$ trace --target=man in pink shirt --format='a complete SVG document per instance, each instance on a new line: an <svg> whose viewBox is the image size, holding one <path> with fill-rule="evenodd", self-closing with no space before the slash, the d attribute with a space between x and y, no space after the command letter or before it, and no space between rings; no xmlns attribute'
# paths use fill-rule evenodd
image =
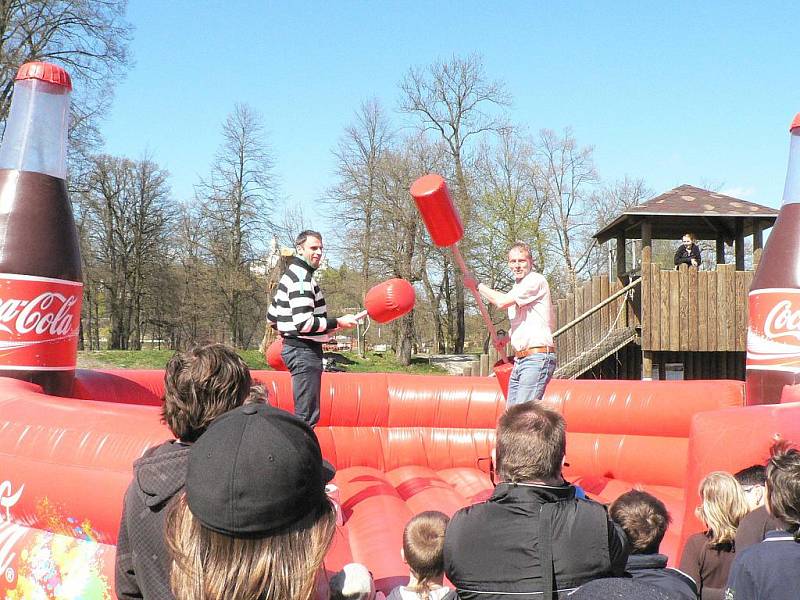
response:
<svg viewBox="0 0 800 600"><path fill-rule="evenodd" d="M515 364L510 378L507 401L508 406L523 402L541 400L547 384L555 371L556 357L551 327L553 320L549 286L545 277L532 269L532 258L529 246L523 242L516 242L508 252L509 267L516 282L508 293L495 290L468 277L463 281L467 287L474 285L479 293L496 307L507 309L510 322L510 343L514 351Z"/></svg>

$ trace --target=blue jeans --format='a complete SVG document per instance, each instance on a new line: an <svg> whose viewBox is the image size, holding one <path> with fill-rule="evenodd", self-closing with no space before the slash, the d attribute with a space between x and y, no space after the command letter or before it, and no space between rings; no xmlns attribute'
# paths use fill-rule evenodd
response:
<svg viewBox="0 0 800 600"><path fill-rule="evenodd" d="M556 353L535 353L516 360L509 381L507 404L509 406L529 401L538 401L542 399L546 387L554 372L556 364Z"/></svg>
<svg viewBox="0 0 800 600"><path fill-rule="evenodd" d="M312 428L316 426L320 416L320 399L322 368L322 348L301 347L284 344L281 355L287 367L291 374L295 411L296 416L305 421Z"/></svg>

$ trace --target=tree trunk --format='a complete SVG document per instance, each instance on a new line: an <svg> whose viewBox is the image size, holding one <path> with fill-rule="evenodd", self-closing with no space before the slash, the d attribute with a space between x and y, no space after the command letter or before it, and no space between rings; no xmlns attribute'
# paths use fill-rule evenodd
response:
<svg viewBox="0 0 800 600"><path fill-rule="evenodd" d="M398 338L396 356L398 363L404 366L410 365L411 361L412 351L414 336L414 330L413 317L410 313L400 318L398 333Z"/></svg>

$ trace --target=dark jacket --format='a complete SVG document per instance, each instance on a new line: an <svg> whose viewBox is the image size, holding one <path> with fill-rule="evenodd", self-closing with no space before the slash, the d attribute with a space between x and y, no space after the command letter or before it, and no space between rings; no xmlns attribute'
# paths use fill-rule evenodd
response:
<svg viewBox="0 0 800 600"><path fill-rule="evenodd" d="M541 595L548 575L552 575L553 589L564 591L573 589L588 581L599 577L623 574L627 555L624 533L610 521L604 506L590 500L576 498L573 485L547 486L500 483L488 501L459 510L452 518L446 530L444 549L445 572L458 591L460 600L540 600L549 597ZM548 529L541 525L548 520L551 524ZM541 567L549 562L549 573ZM552 558L547 561L548 547Z"/></svg>
<svg viewBox="0 0 800 600"><path fill-rule="evenodd" d="M141 458L134 462L134 477L126 492L118 538L115 569L115 586L117 597L121 599L139 598L173 600L169 585L169 561L164 541L164 521L170 502L184 486L188 464L189 446L171 440L148 450Z"/></svg>
<svg viewBox="0 0 800 600"><path fill-rule="evenodd" d="M713 548L708 545L709 538L703 533L696 533L689 537L686 541L680 561L679 569L693 578L697 585L700 596L703 600L722 600L724 591L731 565L735 557L733 544L723 544Z"/></svg>
<svg viewBox="0 0 800 600"><path fill-rule="evenodd" d="M628 556L626 570L634 580L657 587L669 592L677 598L685 600L696 600L698 596L697 587L693 579L688 575L676 569L667 567L668 556L660 554L637 554Z"/></svg>
<svg viewBox="0 0 800 600"><path fill-rule="evenodd" d="M783 531L769 531L766 536L765 540L749 548L738 554L732 566L727 586L725 598L732 600L796 600L800 595L800 544L794 540L793 534Z"/></svg>
<svg viewBox="0 0 800 600"><path fill-rule="evenodd" d="M782 530L786 527L780 520L770 515L766 508L766 506L762 505L748 513L740 522L736 532L735 541L735 546L738 553L753 545L760 543L765 537L767 532L777 530Z"/></svg>
<svg viewBox="0 0 800 600"><path fill-rule="evenodd" d="M628 578L605 578L592 581L582 586L568 597L568 600L682 600L683 596L677 595L673 592L667 591L662 588L647 584Z"/></svg>
<svg viewBox="0 0 800 600"><path fill-rule="evenodd" d="M694 258L697 262L699 267L701 263L701 255L699 247L693 243L688 251L683 244L680 245L675 254L674 261L675 266L677 267L681 264L686 264L691 267L691 259Z"/></svg>

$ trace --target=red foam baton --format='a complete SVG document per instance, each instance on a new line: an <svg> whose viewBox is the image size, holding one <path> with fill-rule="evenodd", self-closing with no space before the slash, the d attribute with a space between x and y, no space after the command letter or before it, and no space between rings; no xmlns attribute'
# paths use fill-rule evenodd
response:
<svg viewBox="0 0 800 600"><path fill-rule="evenodd" d="M356 319L361 319L368 315L374 320L380 323L386 323L405 315L413 309L415 302L415 292L413 287L408 281L398 278L393 278L376 285L367 292L364 303L365 310L355 315Z"/></svg>
<svg viewBox="0 0 800 600"><path fill-rule="evenodd" d="M288 369L282 358L281 354L283 347L283 338L279 337L274 341L272 342L265 352L265 359L267 363L273 370L280 371L287 371Z"/></svg>
<svg viewBox="0 0 800 600"><path fill-rule="evenodd" d="M422 218L434 243L440 247L450 247L455 261L464 276L468 271L465 262L456 243L463 237L464 231L460 216L450 196L445 180L439 174L428 174L418 179L411 185L410 192L420 212ZM498 341L497 333L482 299L477 289L471 289L482 317L488 329L494 346L499 352L503 352L503 345ZM503 362L508 360L504 355Z"/></svg>

